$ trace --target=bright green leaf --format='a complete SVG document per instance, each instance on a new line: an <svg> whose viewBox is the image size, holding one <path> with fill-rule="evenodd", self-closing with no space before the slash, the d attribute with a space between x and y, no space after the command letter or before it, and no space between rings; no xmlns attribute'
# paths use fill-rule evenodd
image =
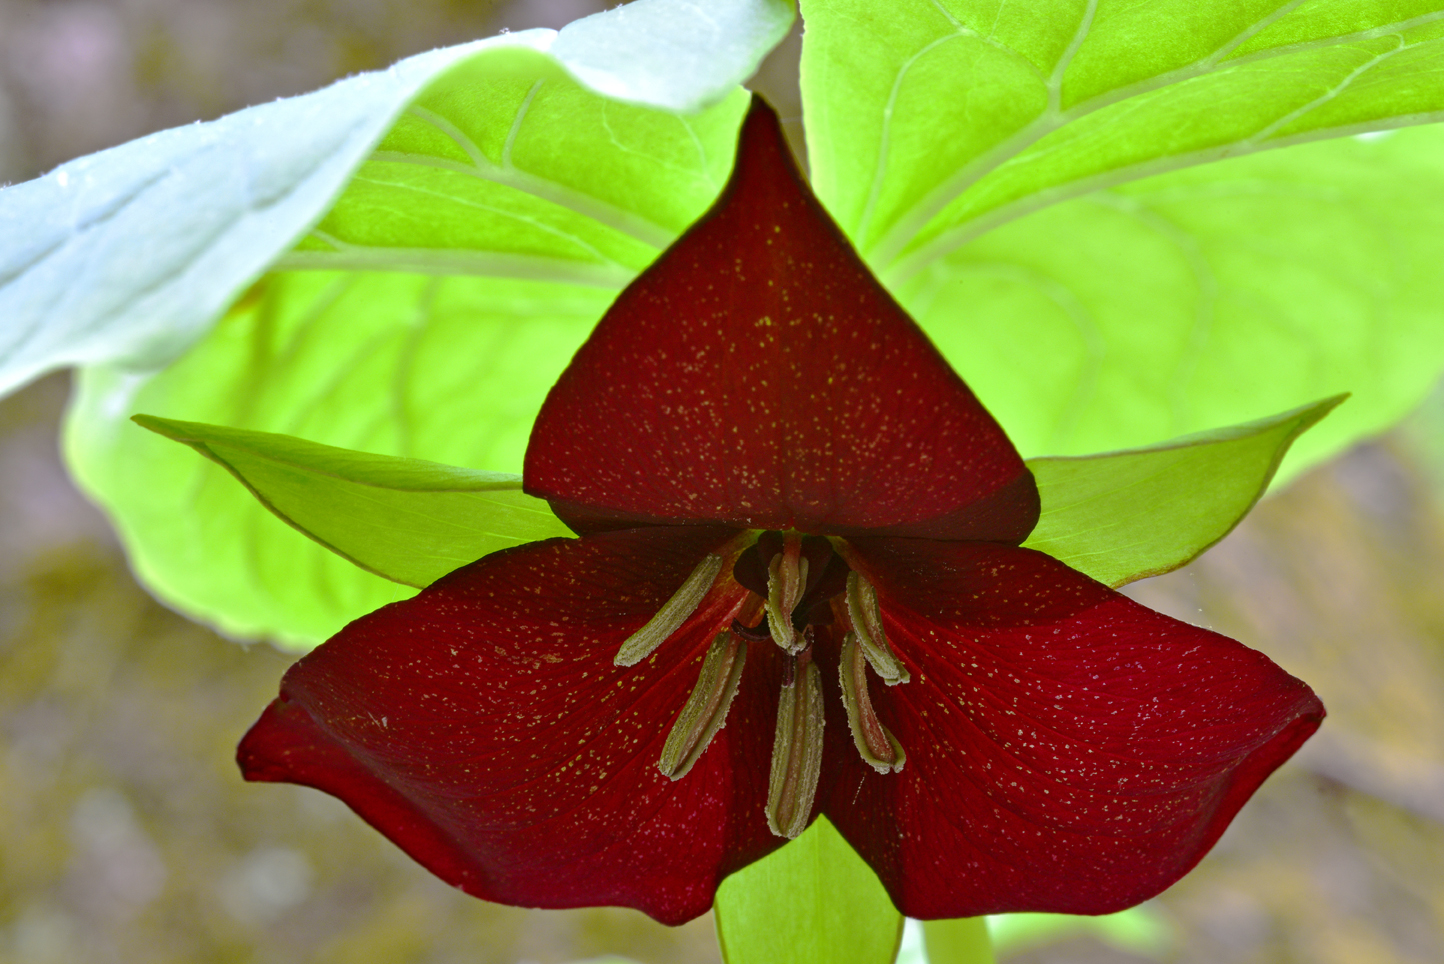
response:
<svg viewBox="0 0 1444 964"><path fill-rule="evenodd" d="M0 192L0 394L58 366L103 363L144 370L166 365L204 334L227 305L326 212L361 162L420 93L423 106L404 115L413 126L438 121L429 138L451 164L452 180L498 180L550 201L549 188L562 186L561 207L625 169L629 176L610 186L628 196L659 166L666 168L652 193L665 202L643 245L517 197L498 199L495 192L438 189L458 206L468 206L481 224L510 223L509 238L475 253L459 235L415 237L402 247L410 250L436 239L445 256L418 265L393 257L382 260L395 269L517 274L536 270L530 259L555 259L604 284L619 285L685 222L691 192L675 190L675 179L694 176L709 139L670 113L693 157L658 155L654 138L639 135L629 117L642 108L617 105L616 126L550 145L509 91L546 100L589 84L636 105L694 110L734 95L731 116L739 112L737 86L786 32L794 14L787 0L648 0L598 14L562 29L524 31L413 57L385 70L351 77L318 92L246 109L213 122L173 129L67 163L49 175ZM499 154L469 156L468 148L490 146L463 123L458 137L448 106L468 97L474 114L504 112L481 126L499 137ZM580 123L614 120L594 93L562 105ZM335 237L337 252L355 257L353 240L343 232ZM585 172L592 182L579 188L558 170ZM418 196L437 186L401 178ZM623 204L621 221L635 212Z"/></svg>
<svg viewBox="0 0 1444 964"><path fill-rule="evenodd" d="M1028 464L1037 481L1042 505L1040 521L1023 546L1043 551L1113 588L1135 580L1171 571L1188 563L1231 531L1263 494L1292 442L1344 400L1341 396L1251 423L1195 434L1143 449L1079 457L1031 459Z"/></svg>
<svg viewBox="0 0 1444 964"><path fill-rule="evenodd" d="M1335 3L1285 3L1280 0L1157 0L1147 3L1047 0L1015 5L996 0L900 0L882 7L867 0L804 0L807 29L802 81L811 162L820 194L876 269L892 283L906 279L987 229L1042 206L1146 175L1290 144L1444 118L1444 14L1432 0L1382 0L1341 11Z"/></svg>
<svg viewBox="0 0 1444 964"><path fill-rule="evenodd" d="M802 835L769 856L726 878L717 892L715 908L719 940L726 964L891 964L897 955L904 921L873 872L824 817L819 817Z"/></svg>
<svg viewBox="0 0 1444 964"><path fill-rule="evenodd" d="M418 98L397 121L318 225L275 266L281 269L324 269L529 278L620 289L657 256L715 197L730 171L737 128L748 99L740 89L716 108L691 116L611 102L570 81L537 73L498 78L481 62L462 66Z"/></svg>
<svg viewBox="0 0 1444 964"><path fill-rule="evenodd" d="M978 917L948 920L935 920L922 923L928 964L994 964L994 957L987 918Z"/></svg>
<svg viewBox="0 0 1444 964"><path fill-rule="evenodd" d="M464 469L421 460L377 455L326 446L291 437L139 415L133 421L170 439L184 443L228 470L276 516L313 540L370 572L419 589L453 570L491 552L528 542L572 535L543 501L522 493L520 476Z"/></svg>
<svg viewBox="0 0 1444 964"><path fill-rule="evenodd" d="M1047 208L993 230L931 267L898 294L1026 455L1075 455L1145 446L1155 441L1251 420L1319 398L1351 392L1351 403L1294 445L1275 484L1394 423L1419 403L1444 370L1444 271L1444 166L1444 126L1404 130L1368 141L1350 138L1270 152L1158 176Z"/></svg>

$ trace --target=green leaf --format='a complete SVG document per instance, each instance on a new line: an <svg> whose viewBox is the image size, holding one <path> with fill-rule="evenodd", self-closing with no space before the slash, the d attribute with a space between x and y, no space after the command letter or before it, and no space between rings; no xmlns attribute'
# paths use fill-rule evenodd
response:
<svg viewBox="0 0 1444 964"><path fill-rule="evenodd" d="M187 445L226 469L282 521L365 570L403 584L420 589L451 571L495 551L528 542L572 535L544 502L521 492L521 476L464 469L421 460L383 456L320 445L294 437L137 415L133 420L158 434Z"/></svg>
<svg viewBox="0 0 1444 964"><path fill-rule="evenodd" d="M923 924L927 964L995 964L987 917L927 921Z"/></svg>
<svg viewBox="0 0 1444 964"><path fill-rule="evenodd" d="M550 184L548 173L509 163L512 140L537 133L506 97L494 103L487 87L582 91L587 83L634 104L696 110L737 94L737 86L785 33L794 15L787 0L740 0L702 5L696 0L644 0L621 10L606 11L557 31L529 30L419 55L383 71L354 76L317 92L250 108L209 123L173 129L67 163L47 176L0 192L0 394L49 370L66 365L108 363L145 370L166 365L206 333L225 306L326 212L359 165L418 95L428 104L470 96L474 112L503 111L495 168L503 181L514 174L529 186ZM636 152L691 176L696 161L658 157L621 110L613 143L550 165L586 172L597 182L627 168L624 155ZM591 260L621 273L600 273L610 284L622 283L646 256L620 240L601 239ZM551 236L566 262L588 262L590 236L567 239L567 227L542 217L532 233ZM494 172L468 155L445 127L430 134L462 175L484 180ZM648 244L666 240L691 196L684 191ZM481 218L534 217L533 208L481 214ZM555 146L556 151L583 149L594 132ZM604 121L608 113L583 106L575 119ZM556 255L535 237L523 255ZM695 155L707 151L705 134L685 145ZM480 213L492 195L467 199ZM667 195L673 180L665 177L653 193ZM445 269L462 272L473 266L464 258ZM466 247L458 238L449 237L445 251Z"/></svg>
<svg viewBox="0 0 1444 964"><path fill-rule="evenodd" d="M1365 141L1350 138L1265 153L1158 176L1048 208L993 230L941 261L897 293L1026 455L1072 455L1140 447L1155 441L1255 419L1318 398L1351 392L1351 403L1294 445L1275 484L1393 424L1420 403L1444 370L1444 271L1444 172L1437 160L1444 148L1444 127L1429 125Z"/></svg>
<svg viewBox="0 0 1444 964"><path fill-rule="evenodd" d="M803 0L807 29L802 80L810 157L820 194L874 266L889 280L903 280L995 225L1047 204L1147 175L1289 144L1444 119L1444 12L1431 0L1381 0L1364 5L1246 0L1158 0L1143 4L1100 4L1095 0L1044 0L1015 6L991 0L903 0L881 7L866 0Z"/></svg>
<svg viewBox="0 0 1444 964"><path fill-rule="evenodd" d="M270 636L300 648L325 639L350 620L399 596L399 586L348 565L276 520L218 467L125 421L139 410L168 418L298 436L331 446L496 471L517 471L535 415L547 391L622 285L711 203L730 171L736 132L748 96L737 90L709 110L689 116L610 101L559 75L535 54L496 73L488 60L467 61L432 84L394 125L321 223L273 271L248 291L210 334L162 372L140 374L118 365L92 365L81 372L67 426L66 456L79 484L110 512L141 579L173 607L237 636Z"/></svg>
<svg viewBox="0 0 1444 964"><path fill-rule="evenodd" d="M1230 532L1263 494L1292 442L1345 399L1338 396L1256 422L1191 435L1144 449L1072 458L1040 458L1027 461L1038 483L1042 507L1039 523L1023 546L1039 550L1112 587L1177 569L1191 561Z"/></svg>
<svg viewBox="0 0 1444 964"><path fill-rule="evenodd" d="M748 98L740 89L714 109L695 115L682 115L610 102L572 82L542 74L496 77L483 61L463 66L416 99L382 140L320 223L274 266L279 269L385 271L525 278L621 289L711 203L730 171L737 127Z"/></svg>
<svg viewBox="0 0 1444 964"><path fill-rule="evenodd" d="M726 964L892 964L901 940L903 920L875 875L824 817L819 817L802 835L767 857L728 877L718 889L715 908L719 939Z"/></svg>

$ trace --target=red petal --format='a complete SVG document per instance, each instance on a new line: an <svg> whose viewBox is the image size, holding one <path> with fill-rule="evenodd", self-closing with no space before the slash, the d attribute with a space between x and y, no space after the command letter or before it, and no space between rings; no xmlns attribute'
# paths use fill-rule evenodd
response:
<svg viewBox="0 0 1444 964"><path fill-rule="evenodd" d="M622 293L550 393L533 430L525 464L526 491L548 499L567 524L582 532L660 522L703 521L746 527L844 534L869 529L897 535L1021 542L1038 518L1034 482L1004 433L915 325L873 277L813 195L791 158L775 115L758 99L743 126L733 177L712 210Z"/></svg>
<svg viewBox="0 0 1444 964"><path fill-rule="evenodd" d="M879 717L905 747L908 762L898 774L880 775L861 763L844 726L832 728L826 766L834 768L824 811L882 878L898 907L909 916L937 919L1026 910L1098 915L1130 906L1163 891L1197 863L1260 784L1316 730L1325 713L1316 695L1261 654L1225 637L1158 614L1035 551L1001 546L878 540L854 543L857 564L875 581L890 642L912 672L912 682L887 689L872 680Z"/></svg>
<svg viewBox="0 0 1444 964"><path fill-rule="evenodd" d="M288 671L277 699L243 740L238 757L247 779L297 782L330 792L444 880L486 900L541 907L619 904L634 907L665 923L678 924L708 910L720 879L778 846L762 814L778 682L774 660L750 659L727 725L686 778L670 782L655 766L671 725L686 699L717 625L727 625L744 592L732 583L705 599L698 613L652 656L630 669L612 665L619 644L653 615L703 557L735 533L688 527L613 532L578 540L552 540L494 554L452 574L416 596L356 621Z"/></svg>

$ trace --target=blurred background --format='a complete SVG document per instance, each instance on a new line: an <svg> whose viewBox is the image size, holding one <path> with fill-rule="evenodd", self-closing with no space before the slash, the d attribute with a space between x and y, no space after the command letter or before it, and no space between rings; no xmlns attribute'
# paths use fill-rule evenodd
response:
<svg viewBox="0 0 1444 964"><path fill-rule="evenodd" d="M237 646L163 609L136 586L106 521L73 490L59 461L56 438L69 381L55 375L0 403L0 962L181 962L559 962L617 953L645 963L717 961L711 919L670 930L628 910L528 911L476 902L432 879L328 796L297 787L244 785L232 764L234 743L270 698L291 658L266 645ZM1386 436L1365 444L1266 500L1237 531L1189 569L1130 587L1145 604L1246 641L1313 685L1331 712L1322 734L1267 784L1196 871L1144 910L1143 929L1062 931L1013 942L1005 960L1035 964L1217 964L1428 964L1444 960L1444 440L1444 394ZM560 26L603 5L585 0L0 0L0 184L32 178L62 161L151 132L294 93L431 48L511 29ZM761 81L796 131L795 35L765 67Z"/></svg>

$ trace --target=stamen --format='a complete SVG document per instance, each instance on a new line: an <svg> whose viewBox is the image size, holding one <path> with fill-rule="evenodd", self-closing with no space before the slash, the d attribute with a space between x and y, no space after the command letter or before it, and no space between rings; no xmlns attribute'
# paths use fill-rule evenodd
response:
<svg viewBox="0 0 1444 964"><path fill-rule="evenodd" d="M695 612L713 583L722 566L723 556L710 554L704 558L673 595L644 626L623 642L614 659L614 665L625 667L632 666L649 656Z"/></svg>
<svg viewBox="0 0 1444 964"><path fill-rule="evenodd" d="M705 751L716 734L725 724L730 705L738 691L748 645L728 630L716 636L708 651L696 684L670 732L657 765L663 774L676 781L688 772Z"/></svg>
<svg viewBox="0 0 1444 964"><path fill-rule="evenodd" d="M890 648L885 635L875 588L864 576L855 570L848 572L846 599L849 618L867 661L888 686L910 681L910 674Z"/></svg>
<svg viewBox="0 0 1444 964"><path fill-rule="evenodd" d="M866 680L866 661L856 633L849 632L844 636L840 657L840 672L843 698L854 742L863 760L881 773L896 772L902 768L906 760L906 754L898 741L880 722L871 703Z"/></svg>
<svg viewBox="0 0 1444 964"><path fill-rule="evenodd" d="M777 718L766 811L769 826L774 834L790 839L796 838L807 826L819 780L823 751L823 698L819 668L812 662L810 647L793 659L795 670L792 681L782 687Z"/></svg>
<svg viewBox="0 0 1444 964"><path fill-rule="evenodd" d="M779 647L794 656L807 644L793 626L791 617L801 598L807 582L808 560L801 555L802 537L795 533L784 534L782 551L774 555L768 564L768 585L767 610L772 637Z"/></svg>

